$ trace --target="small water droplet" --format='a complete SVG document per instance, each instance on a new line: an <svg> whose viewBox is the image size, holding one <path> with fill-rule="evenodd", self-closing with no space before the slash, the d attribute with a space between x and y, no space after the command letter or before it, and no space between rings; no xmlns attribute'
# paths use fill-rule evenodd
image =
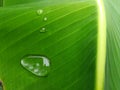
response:
<svg viewBox="0 0 120 90"><path fill-rule="evenodd" d="M42 33L46 32L46 28L43 28L39 31Z"/></svg>
<svg viewBox="0 0 120 90"><path fill-rule="evenodd" d="M49 19L46 17L45 16L44 21L47 21Z"/></svg>
<svg viewBox="0 0 120 90"><path fill-rule="evenodd" d="M42 11L44 10L40 9L38 11L37 9L37 14L40 15L44 12Z"/></svg>
<svg viewBox="0 0 120 90"><path fill-rule="evenodd" d="M50 63L49 59L43 56L32 55L24 57L21 61L21 64L24 68L32 73L37 76L47 76L50 68Z"/></svg>

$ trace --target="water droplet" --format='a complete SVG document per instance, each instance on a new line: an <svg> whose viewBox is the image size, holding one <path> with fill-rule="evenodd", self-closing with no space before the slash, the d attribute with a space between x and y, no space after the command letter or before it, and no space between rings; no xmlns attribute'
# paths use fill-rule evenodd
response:
<svg viewBox="0 0 120 90"><path fill-rule="evenodd" d="M39 31L42 33L46 32L46 28L43 28Z"/></svg>
<svg viewBox="0 0 120 90"><path fill-rule="evenodd" d="M44 21L47 21L49 19L46 17L45 16Z"/></svg>
<svg viewBox="0 0 120 90"><path fill-rule="evenodd" d="M37 14L40 15L44 12L42 11L44 10L40 9L38 11L37 9Z"/></svg>
<svg viewBox="0 0 120 90"><path fill-rule="evenodd" d="M37 76L47 76L50 68L50 63L49 59L43 56L32 55L24 57L21 61L21 64L24 68L32 73Z"/></svg>

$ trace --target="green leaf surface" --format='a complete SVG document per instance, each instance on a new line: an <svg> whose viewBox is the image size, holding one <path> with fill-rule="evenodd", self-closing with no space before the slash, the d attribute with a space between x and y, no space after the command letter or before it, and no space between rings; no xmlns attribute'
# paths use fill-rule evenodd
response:
<svg viewBox="0 0 120 90"><path fill-rule="evenodd" d="M40 2L41 4L38 5L41 6L43 2L46 6L47 5L59 3L66 3L78 1L94 1L92 0L59 0L61 1L57 0L3 0L4 4L4 6L8 6L21 5L31 4L35 3L36 4Z"/></svg>
<svg viewBox="0 0 120 90"><path fill-rule="evenodd" d="M15 5L27 3L40 1L44 1L42 0L4 0L4 5L7 6Z"/></svg>
<svg viewBox="0 0 120 90"><path fill-rule="evenodd" d="M97 43L97 18L98 18L97 14L97 10L96 3L91 1L81 1L77 2L73 1L65 3L52 2L48 4L46 1L42 2L27 4L23 6L16 6L0 8L0 79L2 80L5 90L94 90L95 86L95 67L96 63ZM20 63L23 57L29 54L34 54L47 56L50 60L51 64L50 72L47 77L40 77L36 76L22 67ZM44 12L42 15L38 15L36 11L42 8ZM41 33L40 30L45 27L47 31L45 33ZM44 17L46 17L49 19L47 21L43 21Z"/></svg>
<svg viewBox="0 0 120 90"><path fill-rule="evenodd" d="M104 1L106 9L107 26L107 56L106 69L105 90L120 90L120 84L119 86L120 82L120 54L119 56L120 52L120 42L119 44L120 40L120 10L119 12L120 6L120 1L118 0L106 0Z"/></svg>
<svg viewBox="0 0 120 90"><path fill-rule="evenodd" d="M3 0L0 0L0 7L4 6L3 5Z"/></svg>

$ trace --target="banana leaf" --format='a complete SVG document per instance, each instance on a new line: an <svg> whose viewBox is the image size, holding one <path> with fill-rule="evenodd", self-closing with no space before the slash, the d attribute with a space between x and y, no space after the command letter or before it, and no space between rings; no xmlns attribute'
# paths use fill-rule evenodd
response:
<svg viewBox="0 0 120 90"><path fill-rule="evenodd" d="M103 33L102 35L101 32L103 31L105 32L105 27L100 28L105 22L103 24L98 22L105 19L100 16L101 12L99 14L99 6L95 0L60 0L62 1L55 0L51 1L45 0L37 1L28 0L24 1L20 0L20 1L15 0L11 1L9 0L5 0L2 7L0 9L0 81L2 82L3 90L102 90L104 82L103 81L104 64L105 60L104 57L105 55L105 38L101 38L107 34ZM50 70L48 76L42 77L37 76L23 67L21 64L21 61L25 55L36 55L45 56L49 58L50 62ZM102 69L98 64L103 60L102 65L103 63ZM42 14L37 13L42 9ZM46 32L40 32L44 28ZM101 45L101 41L104 46ZM100 72L101 76L99 77ZM47 18L47 20L44 19Z"/></svg>

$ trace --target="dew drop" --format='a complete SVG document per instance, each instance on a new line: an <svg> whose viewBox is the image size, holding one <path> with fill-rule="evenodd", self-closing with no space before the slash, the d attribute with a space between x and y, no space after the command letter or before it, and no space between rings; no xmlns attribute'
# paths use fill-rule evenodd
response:
<svg viewBox="0 0 120 90"><path fill-rule="evenodd" d="M50 62L48 58L43 56L31 55L27 56L25 56L21 61L21 65L27 70L37 76L47 76L49 72L50 66Z"/></svg>
<svg viewBox="0 0 120 90"><path fill-rule="evenodd" d="M46 28L43 28L39 31L42 33L46 32Z"/></svg>
<svg viewBox="0 0 120 90"><path fill-rule="evenodd" d="M40 15L44 12L42 11L44 10L40 9L38 11L37 9L37 14Z"/></svg>
<svg viewBox="0 0 120 90"><path fill-rule="evenodd" d="M46 17L45 16L44 21L47 21L49 19Z"/></svg>

